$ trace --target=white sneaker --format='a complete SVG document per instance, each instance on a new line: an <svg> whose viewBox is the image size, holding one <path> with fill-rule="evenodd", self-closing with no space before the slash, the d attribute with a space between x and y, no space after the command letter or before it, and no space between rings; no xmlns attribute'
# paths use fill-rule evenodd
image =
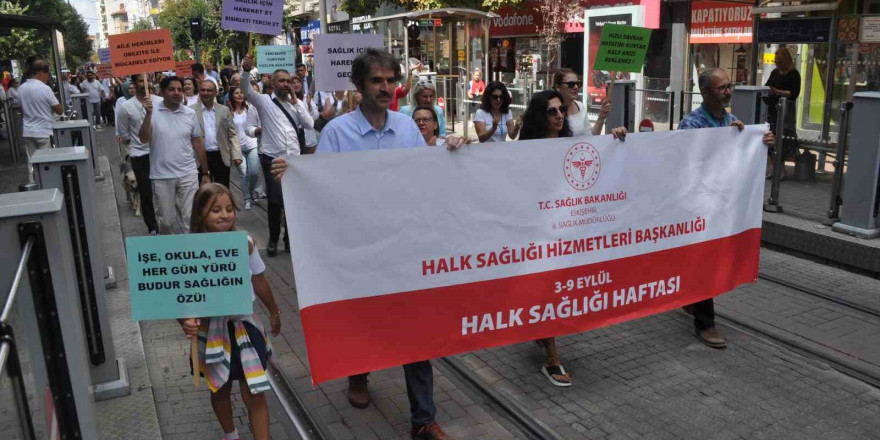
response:
<svg viewBox="0 0 880 440"><path fill-rule="evenodd" d="M245 201L243 209L246 210L250 210L252 207L251 201Z"/></svg>

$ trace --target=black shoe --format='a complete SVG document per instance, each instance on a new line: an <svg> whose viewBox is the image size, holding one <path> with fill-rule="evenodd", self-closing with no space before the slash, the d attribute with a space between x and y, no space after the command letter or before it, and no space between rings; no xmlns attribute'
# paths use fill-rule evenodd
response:
<svg viewBox="0 0 880 440"><path fill-rule="evenodd" d="M288 240L284 240L284 252L289 254L291 251L290 245Z"/></svg>
<svg viewBox="0 0 880 440"><path fill-rule="evenodd" d="M277 253L277 241L270 241L267 246L266 251L268 256L273 257L275 257Z"/></svg>

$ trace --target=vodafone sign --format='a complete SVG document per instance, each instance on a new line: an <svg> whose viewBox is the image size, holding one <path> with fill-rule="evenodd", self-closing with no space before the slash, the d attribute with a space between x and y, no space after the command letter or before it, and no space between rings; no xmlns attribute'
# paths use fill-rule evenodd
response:
<svg viewBox="0 0 880 440"><path fill-rule="evenodd" d="M528 35L538 35L543 24L543 20L537 3L525 3L517 8L505 7L495 12L501 16L490 20L489 36L493 37L502 37Z"/></svg>
<svg viewBox="0 0 880 440"><path fill-rule="evenodd" d="M741 4L717 1L696 1L692 3L691 19L690 42L694 44L705 43L748 43L752 41L753 18L750 12L751 4Z"/></svg>

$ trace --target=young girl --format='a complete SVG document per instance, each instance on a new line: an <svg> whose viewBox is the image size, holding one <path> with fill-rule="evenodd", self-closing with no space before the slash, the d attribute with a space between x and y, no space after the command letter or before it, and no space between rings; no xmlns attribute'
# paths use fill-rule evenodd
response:
<svg viewBox="0 0 880 440"><path fill-rule="evenodd" d="M234 420L230 394L233 380L239 380L242 399L246 405L253 435L256 440L269 440L269 415L266 398L263 392L270 388L265 372L268 359L273 352L258 317L246 315L180 319L180 323L187 337L198 337L200 373L204 376L211 390L211 405L225 434L223 438L227 440L239 439ZM231 192L224 186L213 182L202 186L194 196L190 233L235 231L236 209ZM263 275L265 266L250 237L248 238L253 291L241 293L256 295L270 312L271 333L274 337L280 333L280 314L269 285Z"/></svg>

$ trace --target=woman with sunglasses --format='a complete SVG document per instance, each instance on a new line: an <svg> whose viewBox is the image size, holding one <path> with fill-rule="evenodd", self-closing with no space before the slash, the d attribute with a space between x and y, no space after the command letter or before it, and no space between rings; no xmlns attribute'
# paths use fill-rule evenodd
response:
<svg viewBox="0 0 880 440"><path fill-rule="evenodd" d="M556 71L553 78L556 90L563 96L563 103L567 108L566 118L572 131L573 136L592 135L600 135L606 118L611 109L611 105L610 101L603 102L602 108L598 118L591 128L588 115L578 99L578 93L582 90L583 84L574 71L568 68L563 68ZM619 132L620 128L614 130Z"/></svg>
<svg viewBox="0 0 880 440"><path fill-rule="evenodd" d="M519 140L544 139L572 136L572 130L569 125L569 119L566 115L568 110L561 93L555 90L546 90L534 94L522 118L522 127ZM572 380L562 365L556 347L555 338L551 337L534 341L538 346L544 348L546 352L546 359L541 371L555 386L566 387L571 386ZM618 139L624 139L627 131L621 127L612 131L613 136Z"/></svg>
<svg viewBox="0 0 880 440"><path fill-rule="evenodd" d="M497 80L489 83L484 92L480 109L478 109L473 118L474 127L480 142L504 142L508 136L512 139L516 138L520 131L522 124L520 120L514 118L509 108L511 101L510 95L505 85Z"/></svg>

